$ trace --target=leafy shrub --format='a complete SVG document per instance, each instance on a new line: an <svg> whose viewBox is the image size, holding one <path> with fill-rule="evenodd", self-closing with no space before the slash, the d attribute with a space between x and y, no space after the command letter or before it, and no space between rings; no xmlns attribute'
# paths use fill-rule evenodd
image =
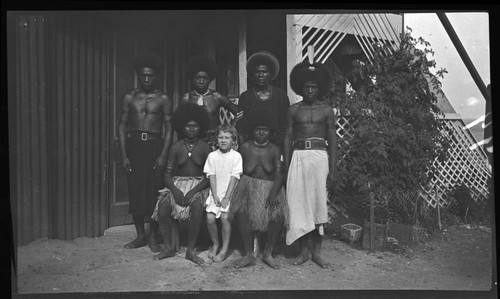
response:
<svg viewBox="0 0 500 299"><path fill-rule="evenodd" d="M387 217L399 209L408 215L402 215L401 222L413 222L411 215L415 205L415 197L406 194L416 194L430 179L428 170L435 159L445 159L449 142L446 135L442 134L442 124L439 119L442 115L437 105L437 98L434 92L438 90L441 84L438 78L442 78L446 70L437 70L435 77L430 71L436 66L434 61L427 58L434 53L429 48L430 44L421 38L416 39L411 36L411 29L407 29L398 49L391 49L387 46L375 44L374 57L370 63L359 63L348 77L357 82L355 91L347 93L333 93L336 97L328 99L353 125L353 135L342 142L348 143L348 154L339 164L339 182L334 193L352 196L366 195L371 191L375 193L378 217Z"/></svg>

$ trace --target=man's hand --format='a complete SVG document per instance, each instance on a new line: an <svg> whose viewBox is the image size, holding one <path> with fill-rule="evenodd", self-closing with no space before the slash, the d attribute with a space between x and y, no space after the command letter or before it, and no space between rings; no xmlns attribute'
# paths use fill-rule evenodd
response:
<svg viewBox="0 0 500 299"><path fill-rule="evenodd" d="M180 207L185 207L185 201L186 203L185 197L183 193L183 192L176 188L170 191L173 193L174 199L177 205L182 206Z"/></svg>
<svg viewBox="0 0 500 299"><path fill-rule="evenodd" d="M226 208L229 204L229 198L225 196L222 200L221 202L221 206L222 208Z"/></svg>
<svg viewBox="0 0 500 299"><path fill-rule="evenodd" d="M155 170L155 174L157 175L161 174L161 172L164 168L166 164L166 157L164 156L159 156L156 160L153 169Z"/></svg>
<svg viewBox="0 0 500 299"><path fill-rule="evenodd" d="M122 166L126 173L129 174L133 171L132 170L130 164L130 159L129 161L128 157L124 157L122 162Z"/></svg>
<svg viewBox="0 0 500 299"><path fill-rule="evenodd" d="M337 184L337 176L335 175L331 172L330 171L327 177L327 185L330 190L332 190L334 189L336 184Z"/></svg>

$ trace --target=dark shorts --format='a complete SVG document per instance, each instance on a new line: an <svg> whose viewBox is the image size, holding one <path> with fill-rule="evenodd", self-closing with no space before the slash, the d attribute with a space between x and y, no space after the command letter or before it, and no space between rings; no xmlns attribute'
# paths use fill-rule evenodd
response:
<svg viewBox="0 0 500 299"><path fill-rule="evenodd" d="M129 206L129 213L135 215L144 215L149 219L153 212L158 194L158 190L162 188L162 175L155 175L154 164L160 153L163 145L163 138L144 141L138 138L127 138L127 154L130 161L132 172L128 176Z"/></svg>

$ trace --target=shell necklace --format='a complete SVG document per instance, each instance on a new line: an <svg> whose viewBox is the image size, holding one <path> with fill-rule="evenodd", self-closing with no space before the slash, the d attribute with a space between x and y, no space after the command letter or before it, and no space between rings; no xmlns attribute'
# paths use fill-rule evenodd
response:
<svg viewBox="0 0 500 299"><path fill-rule="evenodd" d="M269 140L265 140L267 141L263 143L259 143L254 140L254 142L253 140L254 144L260 147L262 147L266 146L269 142Z"/></svg>
<svg viewBox="0 0 500 299"><path fill-rule="evenodd" d="M197 138L196 142L191 150L189 150L189 149L185 140L184 139L184 144L187 151L188 151L188 155L189 159L191 157L192 153L197 146L198 144L198 140ZM192 145L191 143L190 145Z"/></svg>
<svg viewBox="0 0 500 299"><path fill-rule="evenodd" d="M199 106L203 106L203 97L207 95L210 91L209 87L206 92L203 94L198 93L196 90L194 90L195 94L199 97L197 103Z"/></svg>

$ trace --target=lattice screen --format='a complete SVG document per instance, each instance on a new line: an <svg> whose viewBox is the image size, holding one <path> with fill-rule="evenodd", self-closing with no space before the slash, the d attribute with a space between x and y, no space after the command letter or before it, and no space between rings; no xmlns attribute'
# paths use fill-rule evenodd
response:
<svg viewBox="0 0 500 299"><path fill-rule="evenodd" d="M428 170L434 174L430 184L426 187L422 187L421 195L429 205L435 208L438 200L441 207L445 207L450 204L450 199L446 196L452 188L461 184L465 184L471 192L471 196L477 203L484 203L488 196L488 191L487 182L491 175L491 171L487 157L481 147L471 148L477 142L470 131L465 126L464 122L460 119L443 119L445 126L445 133L451 136L451 143L449 159L441 163L434 161L432 169ZM339 148L338 156L340 161L344 159L349 153L349 141L353 135L353 118L338 115L337 120L337 133ZM221 108L221 122L229 122L233 120L234 116L223 108ZM329 214L334 214L334 207L330 207L331 210ZM237 105L238 99L230 99Z"/></svg>
<svg viewBox="0 0 500 299"><path fill-rule="evenodd" d="M471 197L478 203L483 203L487 200L488 194L488 189L487 182L491 175L491 171L487 157L480 146L472 150L472 146L477 142L470 131L465 128L464 122L460 119L444 119L446 133L451 136L451 142L450 155L447 161L440 163L436 160L433 164L433 168L428 171L434 174L433 178L428 186L422 188L421 196L425 199L430 206L437 207L437 199L441 207L446 207L451 203L449 198L445 195L454 187L463 184L471 191Z"/></svg>
<svg viewBox="0 0 500 299"><path fill-rule="evenodd" d="M441 163L434 161L432 168L428 171L434 174L430 184L426 187L422 187L421 195L429 205L435 209L438 199L441 207L445 207L450 204L450 199L446 196L453 187L465 184L471 192L471 196L477 203L484 203L488 196L488 189L487 182L491 175L491 171L487 157L481 147L471 148L477 142L470 131L465 126L464 122L460 119L443 119L445 126L445 133L451 136L451 142L449 159ZM337 135L339 139L339 159L344 159L349 153L349 146L348 141L352 136L353 118L340 116L337 120Z"/></svg>

